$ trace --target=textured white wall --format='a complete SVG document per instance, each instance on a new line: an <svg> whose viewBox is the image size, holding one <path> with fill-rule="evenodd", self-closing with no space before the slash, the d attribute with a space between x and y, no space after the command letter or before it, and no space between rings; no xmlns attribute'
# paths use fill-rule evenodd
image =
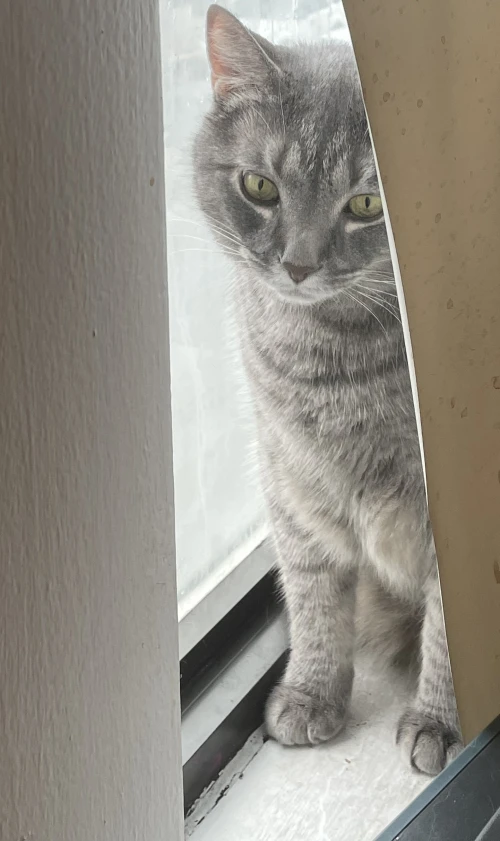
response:
<svg viewBox="0 0 500 841"><path fill-rule="evenodd" d="M5 0L0 5L0 633L0 841L177 841L181 836L180 769L178 727L178 678L169 407L168 343L165 276L163 168L159 41L157 0L44 0Z"/></svg>

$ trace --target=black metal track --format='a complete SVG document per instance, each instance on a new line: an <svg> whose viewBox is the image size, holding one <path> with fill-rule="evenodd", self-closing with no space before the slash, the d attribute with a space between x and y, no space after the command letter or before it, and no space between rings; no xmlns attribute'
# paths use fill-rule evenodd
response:
<svg viewBox="0 0 500 841"><path fill-rule="evenodd" d="M275 572L267 575L255 586L181 662L181 705L183 715L223 673L230 663L244 652L246 647L266 625L270 623L281 610ZM228 763L239 751L253 732L262 724L264 704L272 686L278 679L286 664L285 652L238 703L208 739L184 765L184 806L186 815L200 795L219 775Z"/></svg>

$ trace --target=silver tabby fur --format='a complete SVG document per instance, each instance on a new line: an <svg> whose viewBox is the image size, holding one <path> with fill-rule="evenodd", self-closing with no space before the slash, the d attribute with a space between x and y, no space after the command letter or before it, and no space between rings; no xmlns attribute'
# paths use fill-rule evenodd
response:
<svg viewBox="0 0 500 841"><path fill-rule="evenodd" d="M208 14L208 45L215 99L197 138L194 153L196 194L222 248L230 252L237 264L236 302L244 359L256 406L262 468L290 623L291 653L285 676L268 701L266 717L269 733L283 744L317 744L338 734L346 720L353 681L357 615L363 612L360 644L384 633L394 653L405 646L408 628L416 629L419 648L419 679L415 695L400 720L397 739L410 765L428 774L438 773L458 750L460 737L443 623L439 588L405 348L384 220L358 221L344 210L353 195L380 193L352 48L339 43L277 48L245 29L233 16L216 6ZM241 187L242 173L248 170L266 176L278 186L280 198L276 205L262 206L246 198ZM284 262L315 269L302 283L295 284L282 266Z"/></svg>

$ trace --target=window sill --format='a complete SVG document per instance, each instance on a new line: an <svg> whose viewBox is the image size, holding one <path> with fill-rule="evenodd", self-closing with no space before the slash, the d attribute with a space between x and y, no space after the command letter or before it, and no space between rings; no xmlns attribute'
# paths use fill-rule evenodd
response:
<svg viewBox="0 0 500 841"><path fill-rule="evenodd" d="M427 785L429 781L405 768L394 743L396 722L406 696L405 685L387 681L380 675L371 674L362 666L356 681L351 720L345 734L330 744L312 749L286 749L273 742L264 742L260 733L255 734L196 806L186 825L186 834L194 841L257 841L344 841L349 837L361 841L372 841Z"/></svg>

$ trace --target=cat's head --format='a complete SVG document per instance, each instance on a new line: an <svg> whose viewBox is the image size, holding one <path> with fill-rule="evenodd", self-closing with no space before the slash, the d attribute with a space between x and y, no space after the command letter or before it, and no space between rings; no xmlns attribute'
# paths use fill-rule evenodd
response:
<svg viewBox="0 0 500 841"><path fill-rule="evenodd" d="M211 6L207 17L207 41L214 95L213 109L206 117L195 144L195 184L198 200L223 248L289 302L314 303L331 298L373 275L374 284L392 271L377 176L355 63L350 46L337 43L289 48L275 46L245 28L236 18L219 6Z"/></svg>

